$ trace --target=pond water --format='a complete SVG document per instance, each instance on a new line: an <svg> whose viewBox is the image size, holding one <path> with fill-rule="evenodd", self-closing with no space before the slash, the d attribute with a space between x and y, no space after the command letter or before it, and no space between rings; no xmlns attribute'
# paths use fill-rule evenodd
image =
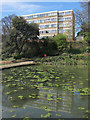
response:
<svg viewBox="0 0 90 120"><path fill-rule="evenodd" d="M88 67L83 65L81 66L74 66L54 65L48 65L42 64L44 65L38 65L26 66L14 68L6 69L2 71L2 79L3 77L2 84L2 117L5 118L27 118L25 117L34 118L87 118L88 116L88 71Z"/></svg>

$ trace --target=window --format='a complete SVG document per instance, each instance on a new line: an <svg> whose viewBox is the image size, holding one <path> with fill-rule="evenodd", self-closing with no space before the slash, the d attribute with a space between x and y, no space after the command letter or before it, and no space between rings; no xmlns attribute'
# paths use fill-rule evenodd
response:
<svg viewBox="0 0 90 120"><path fill-rule="evenodd" d="M31 16L27 16L27 19L31 19Z"/></svg>
<svg viewBox="0 0 90 120"><path fill-rule="evenodd" d="M51 12L53 13L49 13L49 17L50 16L56 15L56 12Z"/></svg>
<svg viewBox="0 0 90 120"><path fill-rule="evenodd" d="M66 13L63 12L59 13L59 16L61 16L65 14Z"/></svg>
<svg viewBox="0 0 90 120"><path fill-rule="evenodd" d="M51 24L51 27L56 27L56 24Z"/></svg>
<svg viewBox="0 0 90 120"><path fill-rule="evenodd" d="M45 16L49 16L47 12L45 15Z"/></svg>
<svg viewBox="0 0 90 120"><path fill-rule="evenodd" d="M54 12L53 11L52 15L56 15L58 13Z"/></svg>
<svg viewBox="0 0 90 120"><path fill-rule="evenodd" d="M59 18L59 21L64 21L64 18Z"/></svg>
<svg viewBox="0 0 90 120"><path fill-rule="evenodd" d="M30 23L31 23L31 21L27 21Z"/></svg>
<svg viewBox="0 0 90 120"><path fill-rule="evenodd" d="M38 32L41 34L43 34L43 31Z"/></svg>
<svg viewBox="0 0 90 120"><path fill-rule="evenodd" d="M59 27L68 27L72 25L72 23L59 23Z"/></svg>
<svg viewBox="0 0 90 120"><path fill-rule="evenodd" d="M41 20L38 20L38 23L42 23L43 22L42 18Z"/></svg>
<svg viewBox="0 0 90 120"><path fill-rule="evenodd" d="M39 25L39 28L43 28L43 25Z"/></svg>
<svg viewBox="0 0 90 120"><path fill-rule="evenodd" d="M45 33L50 33L50 31L45 31Z"/></svg>
<svg viewBox="0 0 90 120"><path fill-rule="evenodd" d="M49 19L45 19L45 22L49 22L51 20Z"/></svg>
<svg viewBox="0 0 90 120"><path fill-rule="evenodd" d="M66 17L68 18L59 18L59 21L70 21L71 19L71 17Z"/></svg>
<svg viewBox="0 0 90 120"><path fill-rule="evenodd" d="M32 18L36 18L37 16L38 15L33 15Z"/></svg>
<svg viewBox="0 0 90 120"><path fill-rule="evenodd" d="M65 30L61 29L60 28L59 33L65 33L67 31Z"/></svg>
<svg viewBox="0 0 90 120"><path fill-rule="evenodd" d="M63 30L59 30L59 33L63 33Z"/></svg>
<svg viewBox="0 0 90 120"><path fill-rule="evenodd" d="M33 23L34 23L34 21L30 21Z"/></svg>
<svg viewBox="0 0 90 120"><path fill-rule="evenodd" d="M46 13L45 16L51 16L56 15L56 12L51 12L53 13Z"/></svg>
<svg viewBox="0 0 90 120"><path fill-rule="evenodd" d="M67 33L71 33L71 29L67 29L66 31Z"/></svg>
<svg viewBox="0 0 90 120"><path fill-rule="evenodd" d="M33 20L32 22L34 23L38 23L38 20Z"/></svg>
<svg viewBox="0 0 90 120"><path fill-rule="evenodd" d="M26 17L22 17L25 19L27 19L27 16L24 16Z"/></svg>
<svg viewBox="0 0 90 120"><path fill-rule="evenodd" d="M69 18L65 18L65 21L70 21L71 19L71 17L67 17Z"/></svg>
<svg viewBox="0 0 90 120"><path fill-rule="evenodd" d="M49 25L45 25L45 28L49 28Z"/></svg>
<svg viewBox="0 0 90 120"><path fill-rule="evenodd" d="M70 10L69 12L65 12L65 15L68 15L72 13Z"/></svg>
<svg viewBox="0 0 90 120"><path fill-rule="evenodd" d="M51 30L51 33L56 33L56 30Z"/></svg>
<svg viewBox="0 0 90 120"><path fill-rule="evenodd" d="M42 21L44 20L40 20L40 23L44 22Z"/></svg>
<svg viewBox="0 0 90 120"><path fill-rule="evenodd" d="M56 18L51 18L51 21L56 21Z"/></svg>
<svg viewBox="0 0 90 120"><path fill-rule="evenodd" d="M38 20L35 20L35 23L38 23Z"/></svg>
<svg viewBox="0 0 90 120"><path fill-rule="evenodd" d="M71 26L73 24L69 23L65 23L64 26Z"/></svg>
<svg viewBox="0 0 90 120"><path fill-rule="evenodd" d="M59 27L63 27L63 24L59 24Z"/></svg>
<svg viewBox="0 0 90 120"><path fill-rule="evenodd" d="M43 14L39 14L38 17L43 17Z"/></svg>

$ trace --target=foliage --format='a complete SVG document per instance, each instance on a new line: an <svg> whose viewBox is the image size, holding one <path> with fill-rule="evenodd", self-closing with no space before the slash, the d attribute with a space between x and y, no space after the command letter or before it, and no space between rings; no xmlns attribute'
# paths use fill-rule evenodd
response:
<svg viewBox="0 0 90 120"><path fill-rule="evenodd" d="M60 56L52 56L44 58L37 58L33 61L38 62L44 63L45 62L48 64L47 62L50 62L50 64L56 64L69 65L79 65L83 64L87 65L88 57L89 56L82 56L82 54L72 55L74 54L63 54Z"/></svg>
<svg viewBox="0 0 90 120"><path fill-rule="evenodd" d="M89 45L90 41L90 31L86 32L85 33L85 37L84 40L85 38L85 42L86 40Z"/></svg>
<svg viewBox="0 0 90 120"><path fill-rule="evenodd" d="M80 54L81 53L80 49L75 49L72 48L67 50L69 52L67 53L76 54Z"/></svg>
<svg viewBox="0 0 90 120"><path fill-rule="evenodd" d="M48 39L42 40L44 41L39 43L40 47L40 54L42 57L45 53L46 54L49 56L49 55L53 55L57 54L57 45L55 41L51 38L46 38Z"/></svg>
<svg viewBox="0 0 90 120"><path fill-rule="evenodd" d="M21 58L23 53L26 54L22 51L25 51L26 48L28 52L29 50L29 46L26 46L29 42L30 44L29 40L35 40L37 39L37 35L39 35L39 29L37 25L33 23L34 24L28 24L22 17L18 17L16 16L13 20L12 18L12 23L13 27L9 30L8 37L8 38L3 45L3 49L4 47L3 52L4 54L8 54L14 56L15 56L16 59Z"/></svg>
<svg viewBox="0 0 90 120"><path fill-rule="evenodd" d="M23 56L27 58L30 57L34 57L39 55L40 47L39 48L39 43L37 41L33 41L30 43L26 44L26 48L25 46L23 53L25 55Z"/></svg>
<svg viewBox="0 0 90 120"><path fill-rule="evenodd" d="M22 34L22 36L23 34L25 38L26 36L26 39L30 40L34 40L37 39L37 35L39 35L39 30L38 25L34 23L28 24L26 20L21 17L17 17L17 15L12 21L13 27L17 29L16 30L20 31Z"/></svg>
<svg viewBox="0 0 90 120"><path fill-rule="evenodd" d="M54 39L57 44L58 48L58 51L61 52L68 47L67 46L66 36L62 34L57 34L59 35L54 36Z"/></svg>

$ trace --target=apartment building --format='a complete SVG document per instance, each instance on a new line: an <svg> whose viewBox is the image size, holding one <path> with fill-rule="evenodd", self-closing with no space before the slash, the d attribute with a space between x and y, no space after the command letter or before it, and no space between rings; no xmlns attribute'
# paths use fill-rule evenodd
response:
<svg viewBox="0 0 90 120"><path fill-rule="evenodd" d="M40 34L39 38L50 36L54 36L60 33L66 34L68 37L67 41L68 40L73 40L75 32L75 27L74 29L75 24L75 20L73 10L67 10L63 11L53 11L41 13L26 15L21 16L25 18L23 19L26 19L28 23L37 23L39 26L39 30Z"/></svg>

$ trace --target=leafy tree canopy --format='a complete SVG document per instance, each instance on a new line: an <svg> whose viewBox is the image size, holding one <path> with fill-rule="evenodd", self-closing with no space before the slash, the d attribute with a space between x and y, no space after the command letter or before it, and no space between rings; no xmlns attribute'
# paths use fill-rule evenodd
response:
<svg viewBox="0 0 90 120"><path fill-rule="evenodd" d="M67 43L66 39L67 37L66 36L62 34L59 34L53 37L55 38L52 38L56 41L58 48L58 50L61 51L67 47Z"/></svg>
<svg viewBox="0 0 90 120"><path fill-rule="evenodd" d="M15 56L18 55L18 56L21 55L22 52L24 48L25 44L29 43L29 40L36 40L38 35L39 35L39 29L37 24L33 23L34 24L30 23L32 24L27 23L27 22L24 18L15 16L12 20L12 27L13 28L9 29L8 35L8 39L5 41L4 46L4 52L6 55L5 51L7 51L5 50L9 48L9 52L8 50L7 53L12 54Z"/></svg>
<svg viewBox="0 0 90 120"><path fill-rule="evenodd" d="M24 18L23 20L23 17L18 17L16 16L12 21L13 27L17 29L16 30L20 31L24 36L26 36L27 39L33 39L31 40L37 39L37 37L39 34L39 29L37 24L33 23L30 24L28 23L27 22Z"/></svg>

